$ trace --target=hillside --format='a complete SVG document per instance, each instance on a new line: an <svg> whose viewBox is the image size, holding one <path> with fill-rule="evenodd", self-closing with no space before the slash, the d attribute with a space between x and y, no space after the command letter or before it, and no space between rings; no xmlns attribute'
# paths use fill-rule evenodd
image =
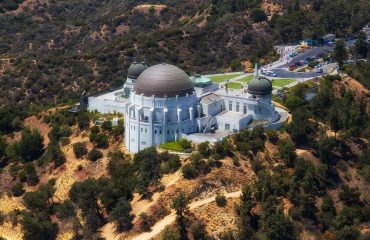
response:
<svg viewBox="0 0 370 240"><path fill-rule="evenodd" d="M228 1L224 0L178 1L122 1L72 0L64 1L42 0L5 0L0 2L0 112L6 116L0 122L0 132L18 128L16 123L11 123L15 117L24 118L52 106L77 100L79 95L85 90L90 94L122 85L125 81L127 68L134 60L145 61L150 65L162 62L167 62L177 65L189 73L206 73L240 69L240 61L246 60L264 63L276 58L273 48L273 44L292 42L307 38L315 38L331 32L340 36L358 32L370 19L369 1L329 0L302 1L284 0L254 0ZM15 109L8 109L12 104L20 107Z"/></svg>
<svg viewBox="0 0 370 240"><path fill-rule="evenodd" d="M279 131L256 128L252 131L244 130L214 145L206 143L193 144L191 153L169 153L161 149L151 148L132 155L127 153L123 144L123 122L113 127L110 121L113 117L123 117L118 115L103 115L92 113L71 114L64 108L53 108L25 119L23 131L5 135L0 141L0 162L2 169L0 173L0 236L8 240L73 239L156 239L160 240L187 239L250 239L309 239L358 240L370 237L369 144L370 131L368 90L355 80L348 77L330 76L321 79L317 95L309 102L303 100L302 91L307 87L305 83L294 87L282 102L292 113L292 119ZM106 119L99 127L93 124L97 118ZM182 144L192 144L182 140Z"/></svg>

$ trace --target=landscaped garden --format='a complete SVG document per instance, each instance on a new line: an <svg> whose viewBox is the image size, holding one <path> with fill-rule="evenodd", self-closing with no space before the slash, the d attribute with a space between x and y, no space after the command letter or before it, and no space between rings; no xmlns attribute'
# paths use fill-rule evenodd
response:
<svg viewBox="0 0 370 240"><path fill-rule="evenodd" d="M242 84L238 82L230 82L227 84L228 88L233 89L241 89L242 88Z"/></svg>
<svg viewBox="0 0 370 240"><path fill-rule="evenodd" d="M295 81L294 79L271 79L272 81L272 86L275 88L282 87Z"/></svg>
<svg viewBox="0 0 370 240"><path fill-rule="evenodd" d="M228 79L231 79L239 76L243 74L237 73L233 74L225 74L213 76L208 77L213 81L213 82L218 83L225 81Z"/></svg>

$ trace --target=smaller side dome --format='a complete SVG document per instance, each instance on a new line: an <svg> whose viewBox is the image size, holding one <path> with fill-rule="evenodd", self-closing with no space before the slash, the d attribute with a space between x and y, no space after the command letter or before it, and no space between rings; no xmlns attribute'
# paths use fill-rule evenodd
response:
<svg viewBox="0 0 370 240"><path fill-rule="evenodd" d="M137 62L133 62L128 69L128 72L127 77L131 79L137 79L143 71L147 69L149 67L143 62L139 63Z"/></svg>
<svg viewBox="0 0 370 240"><path fill-rule="evenodd" d="M264 77L256 76L258 77L253 78L248 85L248 93L255 95L271 95L273 88L272 89L272 84L270 80Z"/></svg>
<svg viewBox="0 0 370 240"><path fill-rule="evenodd" d="M191 76L190 78L194 87L206 87L210 85L212 85L212 81L208 78L199 74L195 74L192 78Z"/></svg>

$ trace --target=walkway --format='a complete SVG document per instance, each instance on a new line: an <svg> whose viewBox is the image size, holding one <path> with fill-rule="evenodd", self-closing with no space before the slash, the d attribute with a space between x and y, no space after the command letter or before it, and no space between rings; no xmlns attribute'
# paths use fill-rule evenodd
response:
<svg viewBox="0 0 370 240"><path fill-rule="evenodd" d="M131 240L149 240L161 233L165 228L167 226L173 223L176 219L176 215L174 211L172 211L172 212L161 220L159 221L152 227L150 232L146 232L132 238ZM214 196L196 201L189 204L189 210L193 210L207 204L211 203L215 201L215 196ZM227 198L235 198L240 197L242 193L241 191L236 191L238 192L234 192L225 194L226 199Z"/></svg>

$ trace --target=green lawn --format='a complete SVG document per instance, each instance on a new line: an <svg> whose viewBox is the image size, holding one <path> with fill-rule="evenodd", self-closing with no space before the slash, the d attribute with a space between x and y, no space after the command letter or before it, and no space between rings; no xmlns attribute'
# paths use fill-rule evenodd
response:
<svg viewBox="0 0 370 240"><path fill-rule="evenodd" d="M294 79L272 79L272 83L273 87L282 87L286 85L295 81Z"/></svg>
<svg viewBox="0 0 370 240"><path fill-rule="evenodd" d="M237 81L238 82L243 83L247 83L252 80L254 76L252 75L248 76L247 76Z"/></svg>
<svg viewBox="0 0 370 240"><path fill-rule="evenodd" d="M242 84L238 82L231 82L227 84L228 88L233 89L241 89L242 88Z"/></svg>
<svg viewBox="0 0 370 240"><path fill-rule="evenodd" d="M222 75L214 76L209 77L212 81L217 83L225 81L226 79L230 79L241 75L243 74L226 74Z"/></svg>
<svg viewBox="0 0 370 240"><path fill-rule="evenodd" d="M160 145L161 148L173 151L181 152L185 151L184 150L179 141L170 141L172 142L168 142L161 144Z"/></svg>

